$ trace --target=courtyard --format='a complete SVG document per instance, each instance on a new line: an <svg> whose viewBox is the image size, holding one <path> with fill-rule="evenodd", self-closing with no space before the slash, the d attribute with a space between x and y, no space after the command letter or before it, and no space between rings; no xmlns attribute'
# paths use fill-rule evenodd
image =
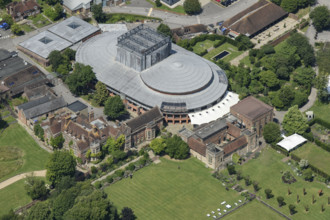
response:
<svg viewBox="0 0 330 220"><path fill-rule="evenodd" d="M126 206L131 207L136 215L140 219L209 219L205 216L220 207L223 200L232 205L240 199L244 199L235 191L230 189L226 191L225 187L216 179L211 176L211 170L206 168L203 163L199 161L195 158L191 158L183 161L174 161L162 158L158 165L153 164L135 173L132 179L127 178L106 188L105 191L109 196L110 200L120 209Z"/></svg>

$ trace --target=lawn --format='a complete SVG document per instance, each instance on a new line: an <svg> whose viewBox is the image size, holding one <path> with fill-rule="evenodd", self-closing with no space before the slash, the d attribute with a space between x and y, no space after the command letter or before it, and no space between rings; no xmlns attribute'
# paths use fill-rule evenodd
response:
<svg viewBox="0 0 330 220"><path fill-rule="evenodd" d="M199 42L193 47L193 51L198 54L199 53L203 52L203 51L208 49L212 47L213 47L213 45L218 41L204 40L206 41Z"/></svg>
<svg viewBox="0 0 330 220"><path fill-rule="evenodd" d="M27 195L24 187L25 181L24 179L18 181L7 187L0 190L0 201L0 216L9 212L10 208L11 209L15 210L27 204L33 200ZM39 177L37 178L45 180L45 178Z"/></svg>
<svg viewBox="0 0 330 220"><path fill-rule="evenodd" d="M307 143L305 144L294 151L292 153L303 159L308 159L309 163L318 168L324 172L330 175L330 152L327 151L319 147L312 143Z"/></svg>
<svg viewBox="0 0 330 220"><path fill-rule="evenodd" d="M34 28L27 24L23 24L21 25L20 25L22 29L25 33L32 32L30 31L36 30Z"/></svg>
<svg viewBox="0 0 330 220"><path fill-rule="evenodd" d="M289 212L288 205L291 204L295 205L297 213L290 217L293 219L301 220L318 219L318 220L325 219L330 219L330 206L327 205L328 199L330 195L330 190L323 184L315 181L313 182L307 182L294 174L297 181L291 185L283 183L281 178L282 176L281 172L289 171L293 174L294 172L289 164L281 161L285 156L277 152L268 146L266 149L264 149L259 157L248 162L242 166L236 168L242 171L243 176L249 175L252 181L257 181L261 188L257 193L262 199L288 216L290 215ZM271 189L274 197L268 200L265 197L264 190L267 188ZM279 207L276 198L278 196L284 197L284 202L287 204L280 208ZM253 193L253 186L246 187L243 180L239 183ZM324 195L320 197L318 196L318 192L321 188L323 191ZM309 206L309 211L306 213L304 209L305 204ZM312 195L315 195L316 202L312 205ZM321 213L321 205L324 204L325 211ZM307 194L303 196L303 188L306 189ZM297 205L297 196L299 194L300 201ZM292 194L288 195L288 190L289 188Z"/></svg>
<svg viewBox="0 0 330 220"><path fill-rule="evenodd" d="M223 60L227 62L228 62L233 59L242 54L245 51L238 51L238 48L226 42L217 48L216 48L212 50L204 56L203 57L210 60L215 56L225 50L229 52L230 54L224 57Z"/></svg>
<svg viewBox="0 0 330 220"><path fill-rule="evenodd" d="M0 161L0 182L13 176L18 174L37 170L41 170L45 169L45 165L48 159L48 152L39 147L37 143L33 139L19 124L15 123L6 128L0 136L0 150L1 154ZM12 157L11 155L14 150L19 156Z"/></svg>
<svg viewBox="0 0 330 220"><path fill-rule="evenodd" d="M208 219L205 215L220 207L221 201L227 201L227 203L232 204L242 198L237 192L232 190L226 191L225 187L216 179L211 176L211 170L206 168L204 164L195 158L191 158L181 162L173 161L161 158L161 163L157 164L153 164L148 167L142 169L135 173L132 179L124 179L110 186L105 189L106 193L109 194L110 200L120 209L127 206L133 209L138 219Z"/></svg>
<svg viewBox="0 0 330 220"><path fill-rule="evenodd" d="M182 5L178 5L178 6L174 8L170 8L163 4L161 5L163 6L157 7L154 1L150 0L145 0L148 2L153 5L155 9L161 9L178 13L185 14L185 13L184 9Z"/></svg>
<svg viewBox="0 0 330 220"><path fill-rule="evenodd" d="M224 217L224 220L232 220L251 219L274 220L279 220L286 219L261 203L256 200L254 200L235 211Z"/></svg>
<svg viewBox="0 0 330 220"><path fill-rule="evenodd" d="M309 110L313 111L315 116L326 121L330 123L330 104L323 104L319 102L315 102L313 106Z"/></svg>
<svg viewBox="0 0 330 220"><path fill-rule="evenodd" d="M35 16L31 16L27 19L33 20L32 21L35 26L39 28L49 25L51 23L41 14L39 14Z"/></svg>
<svg viewBox="0 0 330 220"><path fill-rule="evenodd" d="M242 63L246 66L252 68L253 66L250 61L250 57L249 56L245 56L241 61L240 59L240 63Z"/></svg>

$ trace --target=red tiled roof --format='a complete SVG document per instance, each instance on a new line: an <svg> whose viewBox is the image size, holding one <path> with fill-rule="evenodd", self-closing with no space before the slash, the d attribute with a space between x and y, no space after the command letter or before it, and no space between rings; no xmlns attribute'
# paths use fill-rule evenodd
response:
<svg viewBox="0 0 330 220"><path fill-rule="evenodd" d="M228 28L241 34L248 35L253 35L264 28L283 17L287 14L282 8L273 3L269 2L265 0L261 0L250 7L232 17L224 22L223 25Z"/></svg>
<svg viewBox="0 0 330 220"><path fill-rule="evenodd" d="M230 123L227 123L228 128L227 132L229 132L227 133L236 138L240 136L241 132L240 128L239 128L236 126Z"/></svg>
<svg viewBox="0 0 330 220"><path fill-rule="evenodd" d="M273 110L273 107L272 107L268 105L256 98L252 96L250 96L240 101L229 109L232 113L232 110L236 112L241 115L243 115L248 118L252 120L256 119L260 116L268 112Z"/></svg>
<svg viewBox="0 0 330 220"><path fill-rule="evenodd" d="M223 147L224 151L225 156L226 155L230 154L236 150L246 145L247 145L247 140L245 136L242 136L229 143Z"/></svg>
<svg viewBox="0 0 330 220"><path fill-rule="evenodd" d="M206 145L199 141L193 136L192 136L188 138L188 146L193 150L205 157L206 155Z"/></svg>

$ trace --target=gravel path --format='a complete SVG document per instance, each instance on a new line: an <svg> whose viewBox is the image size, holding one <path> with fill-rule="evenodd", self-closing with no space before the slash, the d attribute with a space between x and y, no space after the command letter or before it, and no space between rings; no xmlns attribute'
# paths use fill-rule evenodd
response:
<svg viewBox="0 0 330 220"><path fill-rule="evenodd" d="M30 175L32 176L39 177L45 177L46 175L46 170L40 170L42 171L37 171L29 172L17 175L0 183L0 190L20 180L25 178Z"/></svg>

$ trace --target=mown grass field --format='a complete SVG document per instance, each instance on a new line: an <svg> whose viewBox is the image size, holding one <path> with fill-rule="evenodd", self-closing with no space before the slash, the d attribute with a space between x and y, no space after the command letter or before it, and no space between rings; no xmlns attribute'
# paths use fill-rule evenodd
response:
<svg viewBox="0 0 330 220"><path fill-rule="evenodd" d="M242 166L238 166L237 169L242 171L243 176L249 175L252 181L257 181L261 188L257 193L263 200L288 216L290 215L288 206L291 204L295 205L297 213L289 217L298 220L307 220L314 219L323 220L330 219L330 206L328 205L328 198L330 195L330 189L327 188L326 185L315 181L311 182L304 181L301 177L297 176L287 162L282 162L282 160L285 156L277 152L268 146L266 149L264 149L259 157L248 162ZM297 181L291 184L287 184L283 183L281 178L282 176L281 172L284 172L289 171L293 174ZM271 189L274 196L273 198L266 200L264 190L268 188ZM280 208L279 207L276 198L276 197L280 196L284 197L284 202L287 204ZM249 189L250 192L254 192L252 185L246 187L243 180L239 184L245 188ZM320 197L318 195L318 191L322 189L324 194ZM305 204L309 206L309 210L307 213L304 208ZM312 195L314 195L316 202L312 205ZM321 213L321 205L324 205L325 210ZM303 188L306 189L307 194L303 196ZM300 202L297 204L297 195L299 195ZM288 190L289 188L292 194L288 195Z"/></svg>
<svg viewBox="0 0 330 220"><path fill-rule="evenodd" d="M315 117L321 118L322 119L330 123L330 104L324 104L317 102L315 102L315 103L311 108L310 110L314 112Z"/></svg>
<svg viewBox="0 0 330 220"><path fill-rule="evenodd" d="M274 220L284 220L285 218L275 212L260 202L256 200L255 200L251 202L242 207L226 216L222 219L227 220L234 220L251 219Z"/></svg>
<svg viewBox="0 0 330 220"><path fill-rule="evenodd" d="M23 179L16 182L11 185L4 188L0 190L0 216L9 212L10 208L11 209L15 210L27 204L33 200L26 194L26 191L24 187L25 185L25 179ZM45 180L45 178L39 177L36 178Z"/></svg>
<svg viewBox="0 0 330 220"><path fill-rule="evenodd" d="M225 187L216 179L211 176L211 170L206 168L204 164L195 158L191 158L181 162L173 161L161 158L161 162L157 165L153 164L136 172L132 179L126 179L109 186L105 190L112 202L120 209L127 206L133 209L138 219L172 219L209 219L205 215L220 207L221 201L227 201L227 203L232 204L242 198L237 192L232 190L226 191Z"/></svg>
<svg viewBox="0 0 330 220"><path fill-rule="evenodd" d="M203 51L208 49L214 46L214 45L217 41L206 40L201 42L195 43L197 44L193 47L193 51L196 53L200 53L203 52Z"/></svg>
<svg viewBox="0 0 330 220"><path fill-rule="evenodd" d="M319 147L312 143L308 142L302 146L292 152L294 154L303 159L308 159L309 163L330 175L330 152L327 151Z"/></svg>
<svg viewBox="0 0 330 220"><path fill-rule="evenodd" d="M221 59L227 62L228 62L240 55L245 51L238 51L238 49L237 47L230 44L226 42L220 46L210 51L210 52L203 56L203 57L207 59L212 60L213 57L220 53L224 51L229 51L227 52L231 53Z"/></svg>
<svg viewBox="0 0 330 220"><path fill-rule="evenodd" d="M16 123L11 125L4 130L2 134L0 134L0 182L13 176L22 173L39 170L45 169L45 165L48 159L49 153L39 147L37 143L33 139L25 130L25 129Z"/></svg>

